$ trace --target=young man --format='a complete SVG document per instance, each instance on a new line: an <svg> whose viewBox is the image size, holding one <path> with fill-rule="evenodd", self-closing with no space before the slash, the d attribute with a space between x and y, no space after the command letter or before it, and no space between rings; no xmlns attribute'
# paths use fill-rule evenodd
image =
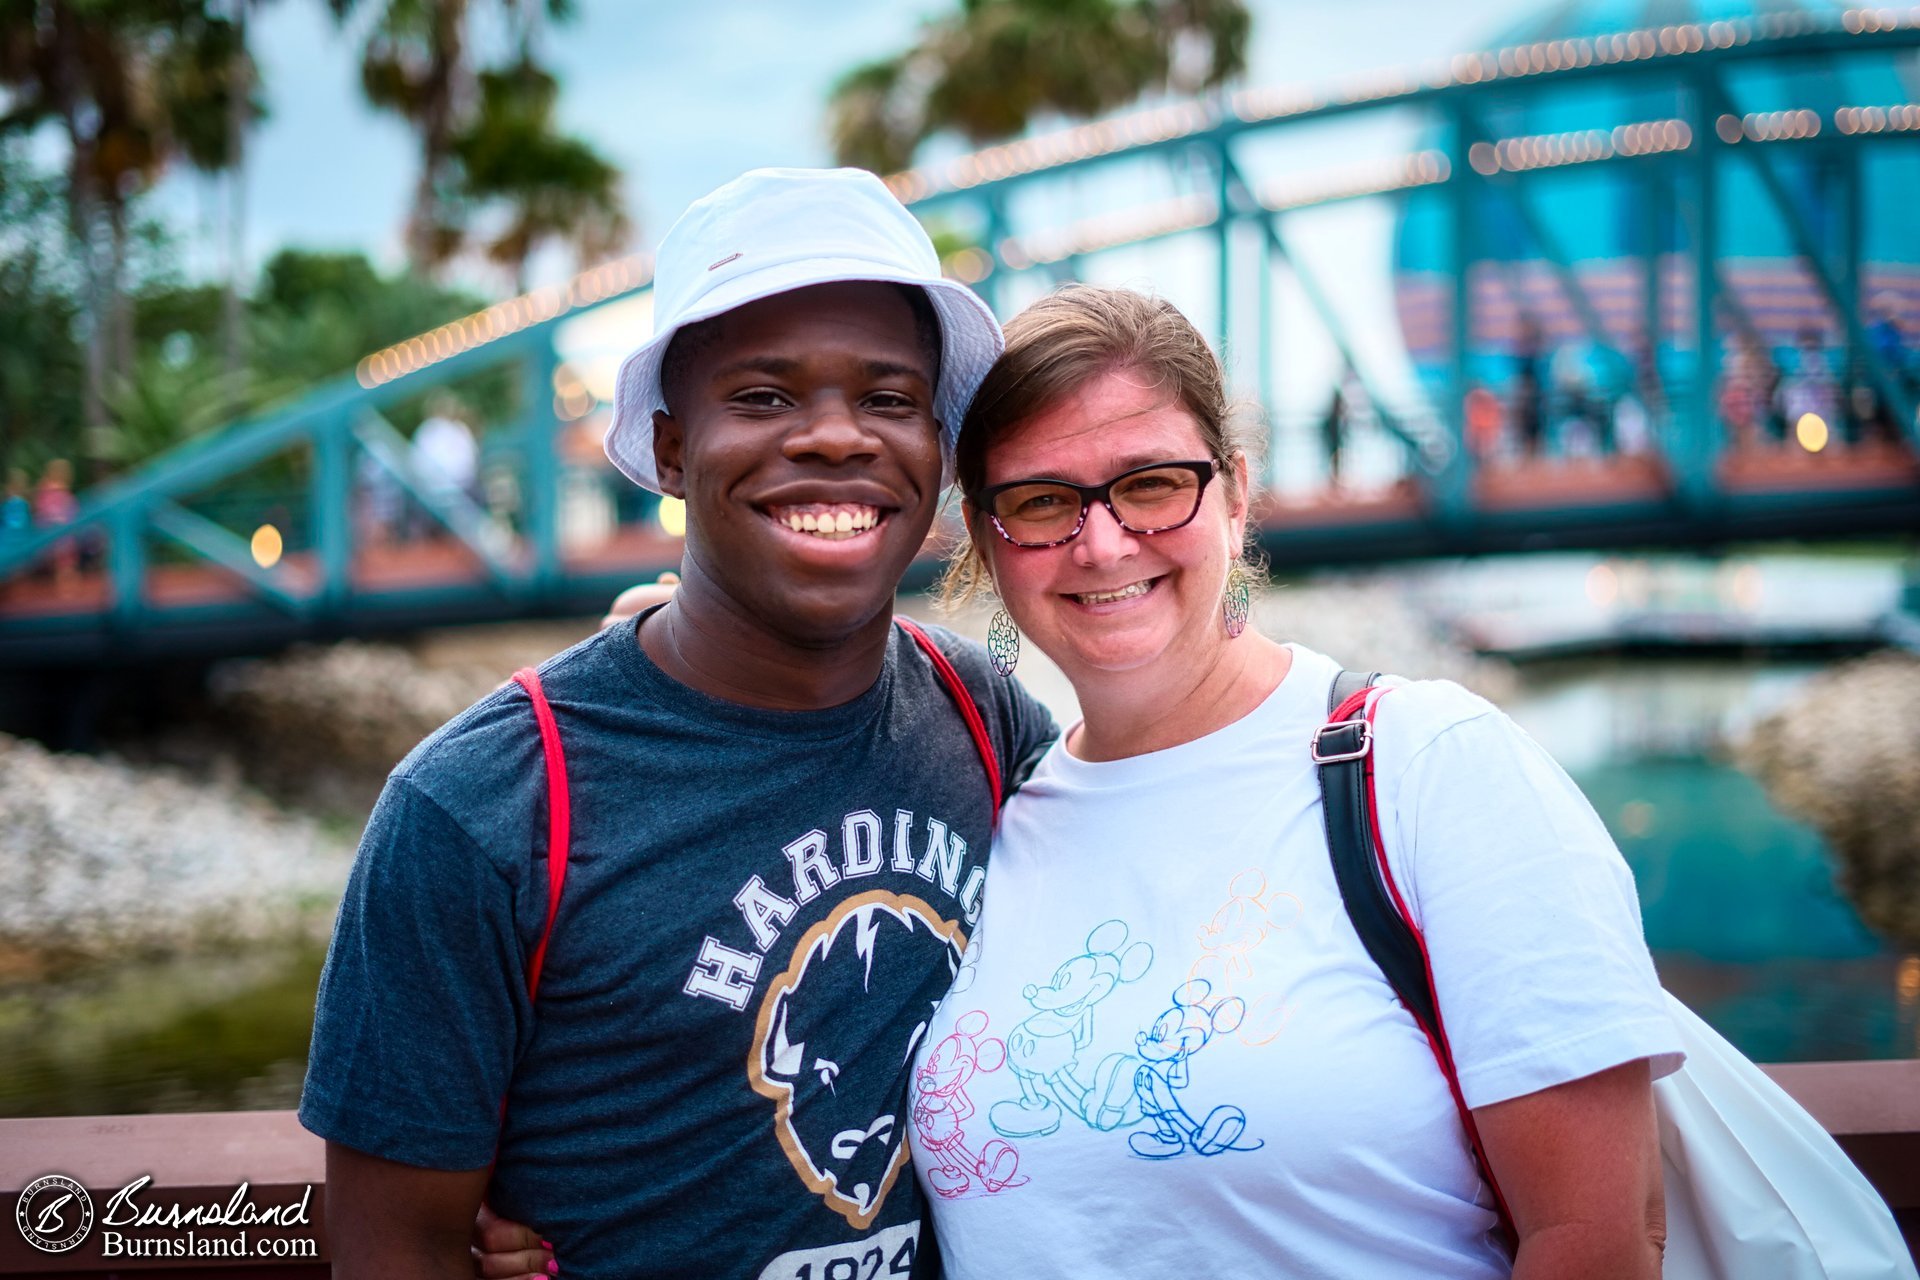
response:
<svg viewBox="0 0 1920 1280"><path fill-rule="evenodd" d="M688 503L682 583L670 602L550 660L539 673L563 739L572 805L569 867L535 1000L526 973L548 921L548 791L534 711L519 685L491 695L425 741L395 769L363 839L322 982L301 1121L328 1141L328 1222L337 1276L471 1276L468 1235L483 1194L501 1215L538 1226L571 1276L827 1277L911 1274L922 1215L905 1148L907 1063L977 918L993 809L983 760L934 665L891 620L892 595L937 511L954 429L999 345L998 327L974 295L943 279L926 234L874 177L853 171L757 171L698 201L669 233L658 254L655 337L623 365L607 452L630 478ZM990 672L980 650L942 632L937 639L982 708L998 769L1013 779L1055 731L1044 709Z"/></svg>

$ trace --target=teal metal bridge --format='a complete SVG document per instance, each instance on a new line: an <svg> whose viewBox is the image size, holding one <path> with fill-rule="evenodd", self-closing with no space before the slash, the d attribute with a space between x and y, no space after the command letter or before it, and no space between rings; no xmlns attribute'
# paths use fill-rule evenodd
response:
<svg viewBox="0 0 1920 1280"><path fill-rule="evenodd" d="M1003 316L1063 280L1152 281L1218 337L1239 385L1273 428L1263 540L1277 567L1557 548L1715 547L1742 540L1920 533L1920 69L1920 9L1784 8L1753 16L1731 4L1605 0L1557 7L1551 22L1496 49L1325 91L1255 89L1164 106L976 152L888 179L948 245L946 270L979 289ZM398 631L451 622L598 611L620 586L678 563L676 510L641 501L597 457L610 363L647 322L651 262L638 254L509 301L366 357L354 372L262 417L234 423L84 494L76 521L0 543L0 667L81 668L262 651L291 641ZM520 408L482 431L486 482L478 495L437 485L390 422L394 407L488 370L511 370ZM1815 360L1831 363L1827 408L1764 427L1770 398L1732 395L1739 380L1811 379ZM369 487L398 487L425 520L426 533L401 541L367 518ZM1370 256L1341 229L1385 212L1391 227ZM1344 379L1349 410L1331 436L1317 398ZM47 567L79 550L77 573Z"/></svg>

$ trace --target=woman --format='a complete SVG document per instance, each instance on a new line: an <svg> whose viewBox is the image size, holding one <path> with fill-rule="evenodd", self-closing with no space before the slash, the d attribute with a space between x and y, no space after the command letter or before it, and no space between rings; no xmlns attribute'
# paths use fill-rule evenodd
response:
<svg viewBox="0 0 1920 1280"><path fill-rule="evenodd" d="M1249 442L1230 418L1218 360L1171 305L1125 291L1073 286L1038 303L1007 325L1007 353L984 381L960 435L958 473L973 545L949 578L955 595L990 584L1004 606L993 637L1006 652L1016 628L1069 676L1084 712L1004 808L981 919L954 987L921 1044L911 1098L916 1173L927 1191L951 1277L1166 1275L1627 1279L1659 1275L1662 1203L1651 1081L1681 1060L1641 935L1632 880L1597 818L1559 768L1492 706L1449 683L1406 684L1381 695L1375 763L1383 839L1425 937L1462 1084L1519 1239L1509 1254L1450 1094L1424 1039L1354 935L1332 875L1308 741L1324 719L1334 660L1266 637L1246 621Z"/></svg>

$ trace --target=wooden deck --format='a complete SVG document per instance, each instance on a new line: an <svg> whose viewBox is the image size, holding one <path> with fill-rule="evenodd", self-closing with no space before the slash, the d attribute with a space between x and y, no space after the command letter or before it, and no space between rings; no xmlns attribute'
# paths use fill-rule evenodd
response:
<svg viewBox="0 0 1920 1280"><path fill-rule="evenodd" d="M11 1277L107 1277L140 1273L211 1274L227 1280L305 1280L325 1273L323 1146L298 1126L291 1112L0 1120L0 1275ZM1797 1064L1767 1068L1835 1137L1892 1208L1912 1250L1920 1251L1920 1060ZM136 1198L148 1206L228 1205L242 1180L249 1184L248 1202L257 1208L304 1206L303 1226L247 1228L250 1249L306 1256L244 1259L104 1256L106 1206L114 1193L144 1174L153 1180ZM29 1247L15 1223L15 1209L23 1188L48 1173L63 1173L84 1185L92 1195L96 1222L88 1237L70 1252L52 1256ZM125 1231L124 1241L180 1239L182 1232L151 1228ZM197 1230L203 1239L231 1240L237 1230Z"/></svg>

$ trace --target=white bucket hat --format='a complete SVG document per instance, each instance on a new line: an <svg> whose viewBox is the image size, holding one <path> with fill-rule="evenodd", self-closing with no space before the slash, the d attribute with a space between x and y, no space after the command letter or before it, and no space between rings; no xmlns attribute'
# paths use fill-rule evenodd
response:
<svg viewBox="0 0 1920 1280"><path fill-rule="evenodd" d="M677 330L766 297L814 285L845 281L891 281L924 288L939 320L944 349L934 403L949 471L960 421L986 372L1004 348L1000 326L987 305L965 285L942 277L937 252L923 227L874 174L859 169L774 169L750 171L692 204L667 233L657 253L653 285L655 334L622 362L616 384L613 422L605 437L606 454L625 475L650 491L659 489L653 453L653 413L665 407L660 375L666 350Z"/></svg>

